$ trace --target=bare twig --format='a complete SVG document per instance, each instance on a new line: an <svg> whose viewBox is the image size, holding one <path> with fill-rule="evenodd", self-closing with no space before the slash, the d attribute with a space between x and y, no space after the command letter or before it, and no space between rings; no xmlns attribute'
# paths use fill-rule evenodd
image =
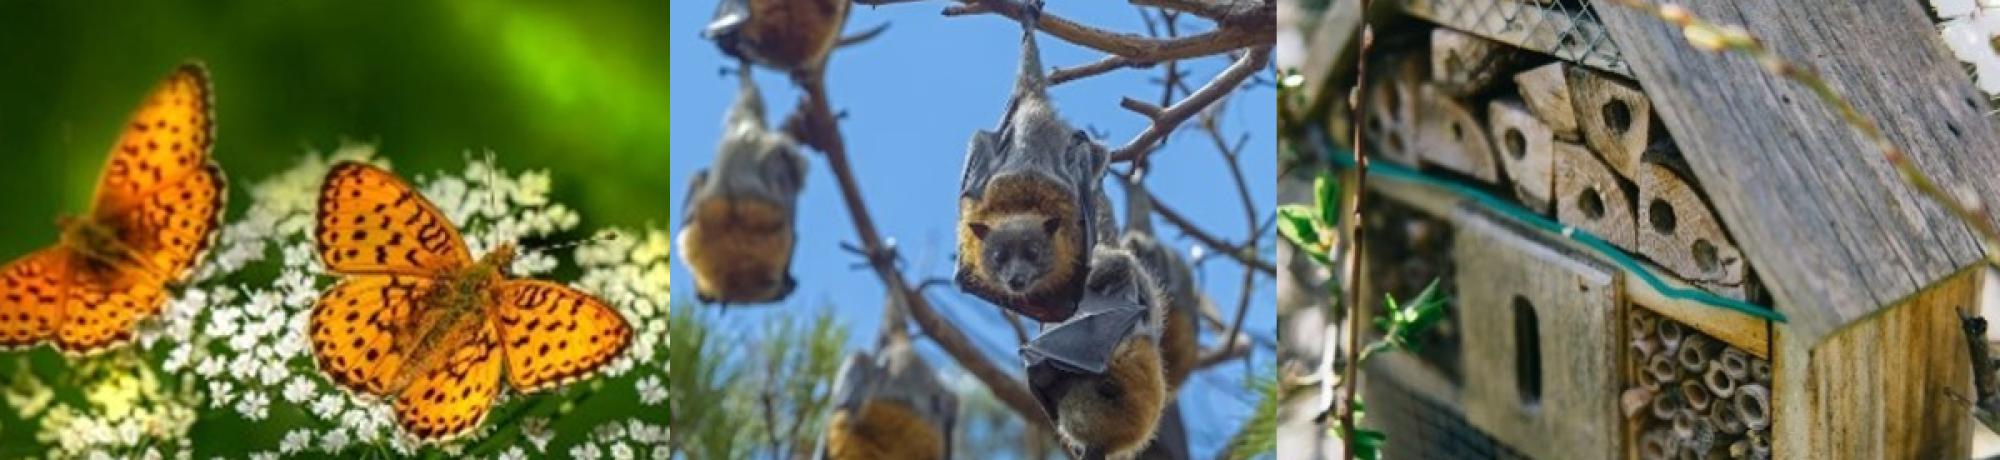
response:
<svg viewBox="0 0 2000 460"><path fill-rule="evenodd" d="M1245 54L1218 76L1180 102L1156 114L1147 113L1152 122L1146 129L1128 143L1112 152L1112 161L1131 161L1150 152L1155 144L1186 120L1237 88L1250 76L1264 68L1270 59L1271 45L1259 45Z"/></svg>
<svg viewBox="0 0 2000 460"><path fill-rule="evenodd" d="M1348 444L1342 449L1344 460L1354 459L1355 421L1353 409L1359 384L1356 378L1360 364L1362 325L1358 282L1361 261L1365 252L1363 216L1368 160L1364 152L1362 123L1352 123L1353 157L1355 164L1352 176L1344 187L1348 202L1343 243L1348 250L1343 256L1342 295L1345 308L1346 338L1345 361L1341 383L1343 395L1338 410L1342 439ZM1356 67L1356 81L1349 94L1349 105L1352 111L1351 120L1362 120L1362 105L1358 103L1359 95L1366 82L1366 57L1372 44L1373 35L1372 26L1364 20ZM1368 11L1370 0L1359 0L1361 11Z"/></svg>
<svg viewBox="0 0 2000 460"><path fill-rule="evenodd" d="M1216 22L1226 26L1250 28L1263 24L1272 24L1276 21L1275 2L1263 1L1231 1L1219 2L1211 0L1129 0L1132 5L1157 7L1164 9L1190 13Z"/></svg>
<svg viewBox="0 0 2000 460"><path fill-rule="evenodd" d="M1118 55L1109 55L1097 61L1087 64L1070 68L1059 68L1051 72L1048 78L1050 86L1058 85L1072 81L1102 74L1121 69L1143 67L1152 65L1151 61L1138 61Z"/></svg>
<svg viewBox="0 0 2000 460"><path fill-rule="evenodd" d="M1168 39L1154 39L1128 33L1115 32L1082 24L1047 12L1042 11L1037 28L1061 40L1104 52L1137 60L1156 62L1206 56L1249 46L1268 45L1275 41L1276 25L1274 20L1258 22L1248 20L1252 15L1244 15L1241 23L1223 23L1215 30L1191 36ZM957 0L961 3L947 7L943 13L948 16L961 16L981 14L996 14L1017 20L1027 11L1027 6L1016 0ZM896 3L879 0L857 0L858 4Z"/></svg>
<svg viewBox="0 0 2000 460"><path fill-rule="evenodd" d="M1275 266L1272 262L1258 258L1255 245L1241 246L1229 243L1200 228L1193 220L1181 214L1165 204L1157 195L1149 195L1152 203L1154 212L1170 223L1180 228L1184 234L1192 237L1206 246L1268 276L1276 276ZM1129 194L1140 190L1128 189Z"/></svg>
<svg viewBox="0 0 2000 460"><path fill-rule="evenodd" d="M804 92L799 109L787 123L788 130L824 155L835 177L870 264L883 283L888 294L902 296L907 312L927 336L971 374L988 387L995 397L1039 429L1052 430L1047 418L1024 385L983 356L965 334L939 315L921 293L910 288L907 281L895 268L893 252L886 247L872 220L860 192L857 178L848 162L843 141L828 100L823 75L814 74L794 77Z"/></svg>

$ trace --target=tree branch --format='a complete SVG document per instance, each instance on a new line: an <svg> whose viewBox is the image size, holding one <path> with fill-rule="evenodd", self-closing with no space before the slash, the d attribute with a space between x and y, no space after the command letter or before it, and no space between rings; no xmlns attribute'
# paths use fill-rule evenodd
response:
<svg viewBox="0 0 2000 460"><path fill-rule="evenodd" d="M1237 88L1248 78L1265 67L1268 63L1271 51L1270 45L1266 44L1252 49L1214 79L1181 101L1155 115L1149 114L1153 121L1144 131L1126 144L1112 152L1112 161L1135 161L1150 152L1157 143L1186 120Z"/></svg>
<svg viewBox="0 0 2000 460"><path fill-rule="evenodd" d="M887 294L901 296L910 318L916 322L925 334L972 375L986 385L995 397L1039 429L1052 430L1047 417L1023 384L983 356L964 333L939 315L921 293L913 289L895 268L893 251L885 246L874 224L859 190L858 181L847 159L844 143L828 100L823 74L812 74L793 77L804 92L798 109L786 124L789 131L824 155L835 177L870 266L884 284Z"/></svg>
<svg viewBox="0 0 2000 460"><path fill-rule="evenodd" d="M1130 33L1115 32L1083 24L1043 11L1038 22L1038 29L1067 42L1135 60L1156 62L1206 56L1241 48L1274 43L1276 36L1275 20L1259 22L1246 20L1252 15L1244 15L1245 20L1234 23L1223 23L1215 30L1192 36L1167 39L1154 39ZM958 0L959 4L948 7L942 13L947 16L964 16L982 14L995 14L1019 20L1029 7L1016 0ZM859 4L901 3L893 0L854 0Z"/></svg>
<svg viewBox="0 0 2000 460"><path fill-rule="evenodd" d="M1230 257L1250 268L1275 277L1275 265L1269 261L1263 260L1256 256L1254 246L1247 247L1231 244L1198 227L1193 221L1165 204L1158 196L1146 191L1153 205L1153 211L1172 224L1180 228L1182 232L1214 250ZM1127 189L1129 194L1138 190Z"/></svg>

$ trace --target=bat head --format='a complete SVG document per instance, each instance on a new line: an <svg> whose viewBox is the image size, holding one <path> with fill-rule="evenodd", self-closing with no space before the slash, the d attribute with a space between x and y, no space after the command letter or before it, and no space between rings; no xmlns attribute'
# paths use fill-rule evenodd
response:
<svg viewBox="0 0 2000 460"><path fill-rule="evenodd" d="M973 222L968 224L972 233L984 243L978 256L993 278L992 282L1008 295L1023 295L1032 290L1052 270L1055 263L1054 240L1062 224L1061 218L1024 214L1017 214L986 222Z"/></svg>

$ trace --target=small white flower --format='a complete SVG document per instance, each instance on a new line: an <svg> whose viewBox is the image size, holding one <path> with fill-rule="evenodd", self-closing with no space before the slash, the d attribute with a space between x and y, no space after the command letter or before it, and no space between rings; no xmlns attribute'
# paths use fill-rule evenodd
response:
<svg viewBox="0 0 2000 460"><path fill-rule="evenodd" d="M351 439L345 428L336 427L327 432L322 438L322 451L329 453L337 453L345 449L351 441Z"/></svg>
<svg viewBox="0 0 2000 460"><path fill-rule="evenodd" d="M658 405L665 401L667 397L667 391L658 378L649 375L640 379L637 383L637 389L641 402L646 405Z"/></svg>
<svg viewBox="0 0 2000 460"><path fill-rule="evenodd" d="M263 392L253 391L245 395L238 403L236 409L240 413L247 419L253 421L261 421L266 417L269 400Z"/></svg>
<svg viewBox="0 0 2000 460"><path fill-rule="evenodd" d="M513 446L508 449L500 453L496 458L498 460L526 460L528 455L518 446Z"/></svg>
<svg viewBox="0 0 2000 460"><path fill-rule="evenodd" d="M312 397L315 387L306 377L294 377L285 384L280 395L288 402L295 403L304 403Z"/></svg>
<svg viewBox="0 0 2000 460"><path fill-rule="evenodd" d="M612 458L616 460L633 460L636 456L630 446L622 442L617 442L609 449Z"/></svg>
<svg viewBox="0 0 2000 460"><path fill-rule="evenodd" d="M548 427L548 419L541 417L527 417L522 420L521 432L535 448L537 452L546 452L546 447L555 434Z"/></svg>
<svg viewBox="0 0 2000 460"><path fill-rule="evenodd" d="M595 444L587 443L583 443L573 447L569 452L570 456L579 460L597 460L602 454L601 450Z"/></svg>
<svg viewBox="0 0 2000 460"><path fill-rule="evenodd" d="M312 404L312 412L319 414L324 414L329 415L338 413L345 403L340 394L334 393L329 393L323 395Z"/></svg>
<svg viewBox="0 0 2000 460"><path fill-rule="evenodd" d="M292 454L297 453L307 448L310 443L313 436L309 430L303 429L294 429L286 434L281 441L279 447L281 453L288 454Z"/></svg>
<svg viewBox="0 0 2000 460"><path fill-rule="evenodd" d="M276 460L279 458L277 453L273 452L255 452L250 455L248 459L255 460Z"/></svg>

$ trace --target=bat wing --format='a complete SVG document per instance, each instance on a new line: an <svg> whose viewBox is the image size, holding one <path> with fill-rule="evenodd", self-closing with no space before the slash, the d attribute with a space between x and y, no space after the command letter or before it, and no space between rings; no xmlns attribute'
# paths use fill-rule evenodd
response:
<svg viewBox="0 0 2000 460"><path fill-rule="evenodd" d="M961 178L961 198L980 198L987 182L993 175L999 153L1005 146L1004 141L999 134L985 131L976 131L970 141Z"/></svg>
<svg viewBox="0 0 2000 460"><path fill-rule="evenodd" d="M1027 370L1031 391L1052 421L1056 419L1055 395L1050 393L1057 388L1064 376L1077 374L1100 375L1106 371L1118 344L1144 320L1146 308L1136 302L1090 293L1084 297L1078 314L1066 321L1043 330L1040 335L1021 347L1020 352Z"/></svg>
<svg viewBox="0 0 2000 460"><path fill-rule="evenodd" d="M1152 441L1137 458L1164 460L1187 460L1191 458L1187 442L1184 424L1178 409L1178 404L1170 401L1159 421Z"/></svg>
<svg viewBox="0 0 2000 460"><path fill-rule="evenodd" d="M680 208L682 212L682 225L685 226L691 223L695 207L693 203L704 194L704 189L708 183L710 170L704 168L694 173L690 180L687 192L683 198L683 203Z"/></svg>
<svg viewBox="0 0 2000 460"><path fill-rule="evenodd" d="M857 411L873 394L884 377L875 360L868 352L857 352L849 356L837 373L832 391L832 400L836 404L836 408Z"/></svg>

